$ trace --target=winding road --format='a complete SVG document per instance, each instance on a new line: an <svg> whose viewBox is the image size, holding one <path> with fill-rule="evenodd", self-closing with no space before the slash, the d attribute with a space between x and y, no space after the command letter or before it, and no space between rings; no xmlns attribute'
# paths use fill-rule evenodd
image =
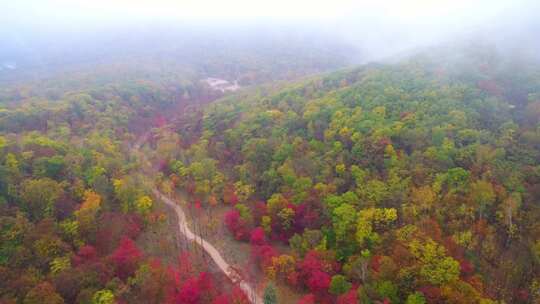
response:
<svg viewBox="0 0 540 304"><path fill-rule="evenodd" d="M162 193L153 185L152 190L155 197L159 199L175 211L178 218L178 232L186 237L187 240L193 241L203 248L206 253L211 257L214 262L219 268L231 281L236 282L237 278L236 274L230 264L227 263L220 253L214 246L199 235L195 234L189 227L185 213L181 206L174 200ZM239 280L239 285L246 295L252 304L263 304L263 301L257 293L255 288L254 288L247 282L243 280ZM135 152L139 152L141 146L149 135L146 134L138 140L133 149ZM142 156L141 161L145 164L148 162L145 156L141 153L135 153Z"/></svg>
<svg viewBox="0 0 540 304"><path fill-rule="evenodd" d="M178 231L182 234L190 241L194 241L204 249L207 254L211 257L220 270L232 280L235 281L235 274L231 271L231 267L225 260L216 248L210 243L200 236L192 232L188 225L184 211L175 201L165 195L155 188L153 188L152 191L154 195L176 212L178 219ZM252 288L246 281L240 281L239 285L249 299L252 304L263 304L262 299L257 294L254 288Z"/></svg>

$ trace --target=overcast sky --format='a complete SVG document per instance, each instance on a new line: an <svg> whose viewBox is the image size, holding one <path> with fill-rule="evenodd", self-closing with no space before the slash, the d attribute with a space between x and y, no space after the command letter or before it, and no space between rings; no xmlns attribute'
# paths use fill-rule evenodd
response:
<svg viewBox="0 0 540 304"><path fill-rule="evenodd" d="M325 1L307 0L94 0L0 0L0 35L5 44L9 44L10 38L16 37L18 41L34 39L30 33L53 31L74 33L85 30L108 30L116 28L149 27L153 24L189 24L213 26L218 28L230 25L249 27L277 27L281 25L305 27L311 27L319 31L338 36L364 47L367 51L382 57L404 50L465 36L483 33L502 41L521 35L527 31L528 36L519 41L539 40L540 0L376 0L372 1L336 0ZM517 43L509 40L508 44Z"/></svg>
<svg viewBox="0 0 540 304"><path fill-rule="evenodd" d="M456 26L456 23L481 23L498 16L503 16L511 12L529 12L540 7L537 0L378 0L374 1L344 0L319 1L313 0L136 0L18 0L14 1L1 1L3 20L37 23L59 24L63 23L80 24L87 22L94 24L99 21L104 22L125 22L131 20L186 19L219 19L223 20L248 19L267 17L278 19L328 20L335 21L345 17L374 17L397 23L443 25Z"/></svg>

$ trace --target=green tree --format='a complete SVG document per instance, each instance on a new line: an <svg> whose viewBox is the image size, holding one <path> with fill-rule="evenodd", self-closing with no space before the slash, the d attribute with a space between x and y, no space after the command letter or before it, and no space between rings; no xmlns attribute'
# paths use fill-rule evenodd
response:
<svg viewBox="0 0 540 304"><path fill-rule="evenodd" d="M334 231L338 242L342 242L347 240L349 236L354 234L355 225L356 219L356 211L354 207L346 203L345 203L340 206L334 209L333 212L332 222Z"/></svg>
<svg viewBox="0 0 540 304"><path fill-rule="evenodd" d="M104 289L105 290L100 290L94 293L93 297L92 298L92 304L112 304L116 303L114 294L110 290Z"/></svg>
<svg viewBox="0 0 540 304"><path fill-rule="evenodd" d="M495 193L492 186L489 182L482 180L478 180L471 185L471 195L473 200L477 205L477 209L481 219L488 206L492 205L496 198Z"/></svg>
<svg viewBox="0 0 540 304"><path fill-rule="evenodd" d="M264 304L277 304L277 297L276 290L273 284L271 283L269 283L266 287L264 292L263 299Z"/></svg>
<svg viewBox="0 0 540 304"><path fill-rule="evenodd" d="M334 275L331 279L330 285L329 288L329 292L334 295L340 295L345 293L348 292L352 285L351 283L347 281L345 277L342 275Z"/></svg>
<svg viewBox="0 0 540 304"><path fill-rule="evenodd" d="M71 262L70 257L59 257L54 259L53 259L50 264L50 269L53 274L57 274L66 269L69 269L71 266Z"/></svg>
<svg viewBox="0 0 540 304"><path fill-rule="evenodd" d="M135 203L137 198L141 196L141 190L138 186L133 178L127 177L122 178L124 179L116 179L113 181L115 196L120 201L123 212L127 212L131 211L135 209Z"/></svg>
<svg viewBox="0 0 540 304"><path fill-rule="evenodd" d="M319 230L315 230L305 229L302 235L294 234L289 240L290 247L300 256L304 256L308 251L314 249L318 247L324 247L321 249L326 249L324 243L325 241L323 233Z"/></svg>
<svg viewBox="0 0 540 304"><path fill-rule="evenodd" d="M279 211L277 215L278 217L281 221L281 225L283 229L288 230L291 226L293 222L294 218L295 212L292 208L283 208L283 209Z"/></svg>
<svg viewBox="0 0 540 304"><path fill-rule="evenodd" d="M23 201L23 210L26 210L30 214L32 219L40 219L44 217L48 217L53 215L56 200L63 194L63 190L60 184L53 180L48 178L41 178L39 179L35 179L25 180L22 185L21 192L21 197Z"/></svg>
<svg viewBox="0 0 540 304"><path fill-rule="evenodd" d="M450 169L445 173L437 174L434 186L434 190L438 193L442 190L442 186L445 185L447 186L449 192L466 192L470 177L470 172L460 167Z"/></svg>
<svg viewBox="0 0 540 304"><path fill-rule="evenodd" d="M430 283L436 285L440 285L458 280L460 269L459 262L450 257L446 256L446 252L444 247L430 239L424 243L420 243L417 239L412 241L409 246L411 253L417 258L421 265L419 274L424 279Z"/></svg>
<svg viewBox="0 0 540 304"><path fill-rule="evenodd" d="M292 187L293 193L292 201L297 204L302 202L306 199L308 195L308 191L312 188L312 182L311 178L307 177L300 177L295 180Z"/></svg>
<svg viewBox="0 0 540 304"><path fill-rule="evenodd" d="M377 282L375 286L375 289L377 293L380 297L382 299L388 299L393 303L399 303L399 297L398 292L399 292L398 288L395 284L390 281L380 281L382 282Z"/></svg>
<svg viewBox="0 0 540 304"><path fill-rule="evenodd" d="M135 203L136 211L139 213L144 215L145 214L149 213L152 208L153 204L153 202L151 198L149 196L145 195L140 197L139 197Z"/></svg>
<svg viewBox="0 0 540 304"><path fill-rule="evenodd" d="M374 231L374 228L379 227L377 228L383 227L397 220L397 210L393 208L369 208L358 211L358 217L356 235L356 239L361 247L367 244L372 244L378 242L379 238L378 233Z"/></svg>
<svg viewBox="0 0 540 304"><path fill-rule="evenodd" d="M252 216L251 214L251 210L244 204L239 203L235 205L235 209L237 209L242 219L247 222L251 221Z"/></svg>
<svg viewBox="0 0 540 304"><path fill-rule="evenodd" d="M426 302L426 301L422 293L418 292L416 292L414 293L409 295L406 300L405 304L425 304Z"/></svg>

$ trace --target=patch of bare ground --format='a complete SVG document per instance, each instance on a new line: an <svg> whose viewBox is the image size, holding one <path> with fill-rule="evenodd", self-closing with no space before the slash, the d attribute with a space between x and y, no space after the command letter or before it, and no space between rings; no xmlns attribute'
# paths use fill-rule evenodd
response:
<svg viewBox="0 0 540 304"><path fill-rule="evenodd" d="M233 284L213 262L200 246L189 240L178 232L178 219L173 210L161 203L155 203L155 211L164 215L163 220L159 223L153 224L137 238L137 245L142 249L145 254L159 259L166 265L173 267L178 267L182 263L186 263L186 259L189 258L190 268L194 273L205 272L212 274L216 283L222 286L227 286L232 289Z"/></svg>
<svg viewBox="0 0 540 304"><path fill-rule="evenodd" d="M217 205L207 209L202 208L198 209L188 203L183 207L186 213L187 220L190 228L199 233L203 238L212 243L231 265L242 271L247 280L255 286L258 294L263 294L267 281L264 274L255 264L251 258L251 246L249 243L237 241L228 230L224 222L225 213L232 209L230 206L222 205ZM284 282L279 281L274 283L277 290L278 303L296 303L304 294L300 291L288 285ZM290 252L290 248L278 242L271 243L280 253L287 254ZM182 202L190 202L189 198L180 192L178 192L174 195Z"/></svg>

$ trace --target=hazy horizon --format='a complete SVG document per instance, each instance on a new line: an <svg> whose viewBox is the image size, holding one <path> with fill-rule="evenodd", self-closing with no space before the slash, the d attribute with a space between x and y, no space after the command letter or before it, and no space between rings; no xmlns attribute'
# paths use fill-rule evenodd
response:
<svg viewBox="0 0 540 304"><path fill-rule="evenodd" d="M512 1L426 1L420 0L364 2L341 0L330 2L316 1L276 1L270 2L237 0L224 2L220 1L116 1L112 4L105 1L74 1L56 0L48 2L30 0L0 4L4 15L0 35L3 46L0 50L0 62L5 69L110 59L120 56L138 54L160 56L164 53L171 54L187 45L193 44L219 48L223 45L243 47L247 45L254 49L263 50L274 45L283 49L294 48L296 43L314 47L329 48L328 52L335 52L337 48L343 48L352 64L397 58L421 48L461 41L485 41L511 51L537 56L539 43L535 37L540 37L539 4L532 0Z"/></svg>

